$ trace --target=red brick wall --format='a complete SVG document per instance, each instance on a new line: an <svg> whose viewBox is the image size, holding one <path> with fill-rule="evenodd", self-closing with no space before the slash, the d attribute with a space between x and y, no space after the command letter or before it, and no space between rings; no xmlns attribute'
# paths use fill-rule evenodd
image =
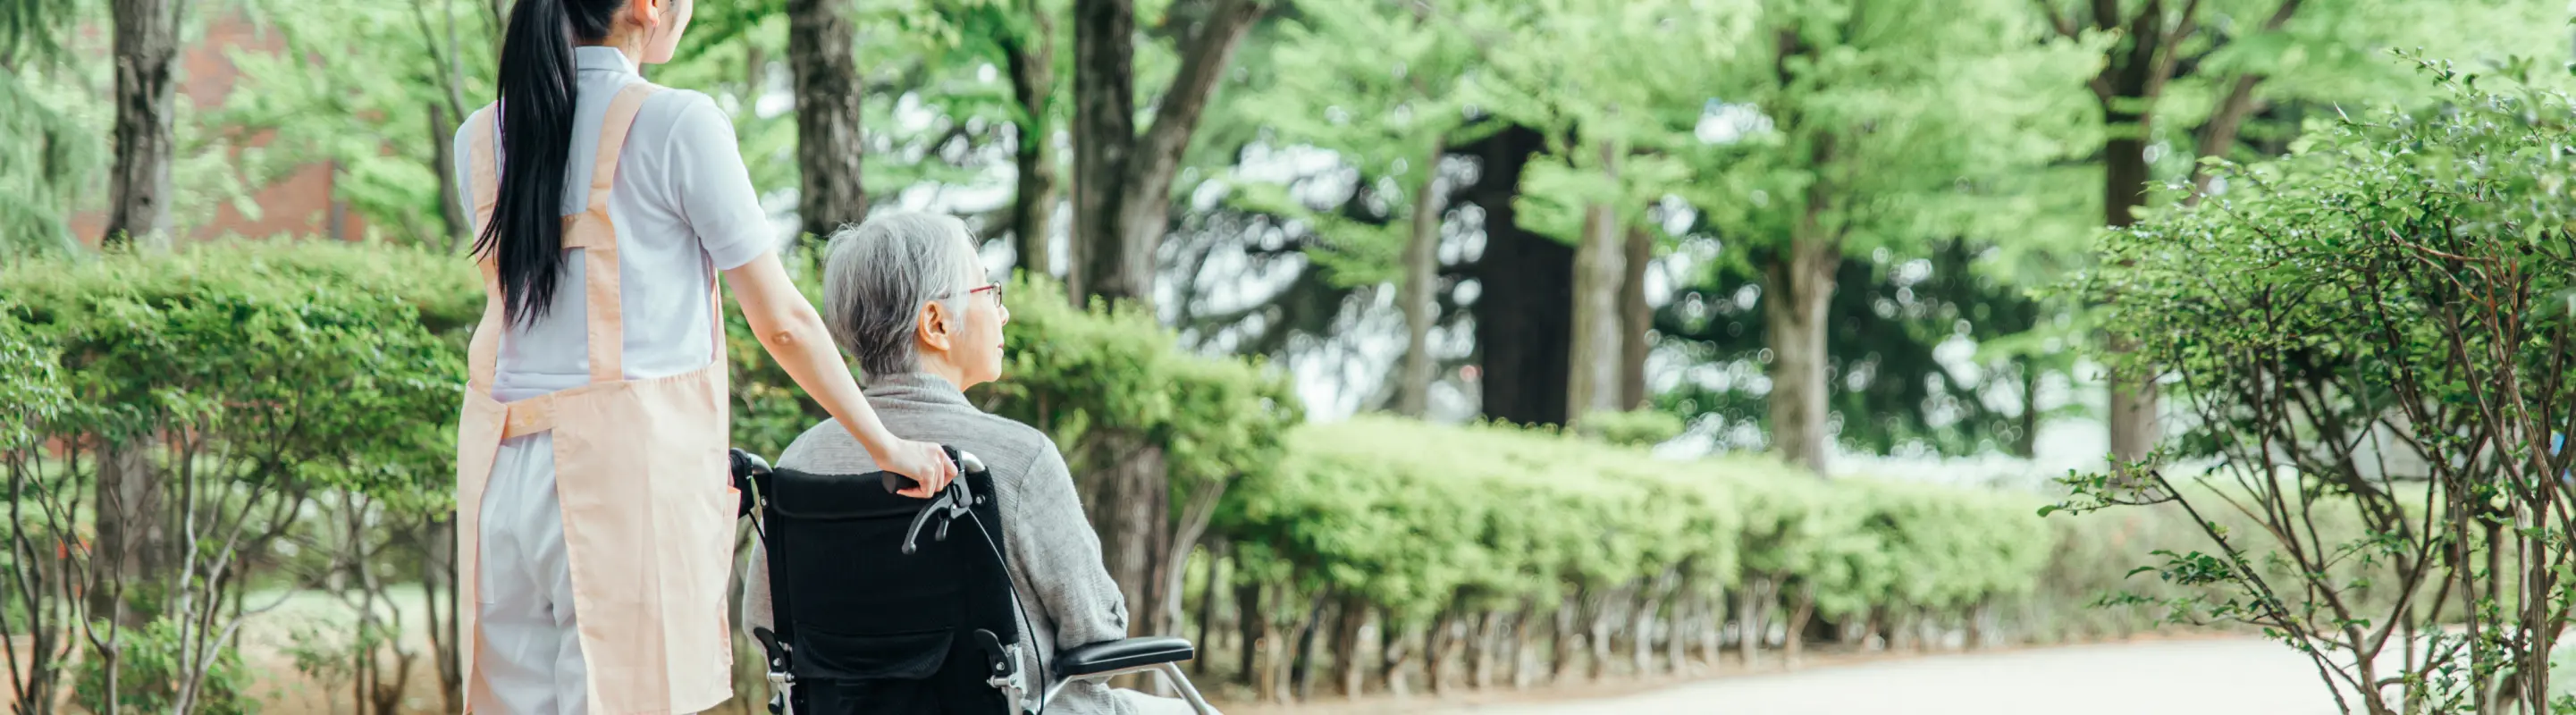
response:
<svg viewBox="0 0 2576 715"><path fill-rule="evenodd" d="M335 168L327 162L301 167L253 193L251 200L262 214L255 220L239 212L228 202L220 204L210 222L185 227L185 241L204 241L232 234L261 238L286 235L354 240L365 238L367 227L361 216L348 212L335 196ZM178 61L179 92L200 110L219 107L245 78L228 54L235 49L273 53L283 50L283 41L272 31L262 30L238 15L228 15L209 20L202 41L184 48ZM103 236L105 212L102 208L73 215L69 224L77 237L94 246ZM251 137L250 146L264 146L274 138L265 133Z"/></svg>

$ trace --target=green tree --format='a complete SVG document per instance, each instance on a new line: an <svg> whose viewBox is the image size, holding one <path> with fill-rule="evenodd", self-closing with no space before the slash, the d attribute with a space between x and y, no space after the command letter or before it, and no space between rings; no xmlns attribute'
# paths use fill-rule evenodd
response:
<svg viewBox="0 0 2576 715"><path fill-rule="evenodd" d="M1705 100L1726 81L1723 69L1736 61L1754 13L1751 7L1705 3L1553 0L1523 6L1510 26L1515 51L1494 53L1474 84L1476 104L1539 131L1547 141L1547 159L1530 164L1523 176L1517 219L1532 230L1574 245L1571 336L1567 342L1566 417L1578 421L1587 413L1625 410L1636 406L1622 397L1642 398L1642 387L1626 389L1626 365L1642 363L1644 330L1642 271L1653 247L1648 208L1666 194L1692 181L1687 168L1674 153Z"/></svg>
<svg viewBox="0 0 2576 715"><path fill-rule="evenodd" d="M2081 121L2081 78L2092 74L2091 51L2073 41L2042 41L2045 31L2019 4L2000 0L1932 5L1819 0L1766 7L1750 37L1758 49L1725 69L1736 92L1730 141L1678 142L1674 150L1706 178L1676 192L1712 218L1729 251L1759 271L1758 298L1769 355L1768 423L1772 447L1789 460L1821 473L1827 469L1832 356L1827 349L1833 299L1845 257L1885 249L1907 257L1926 255L1929 242L1945 237L1992 238L2014 236L2029 203L2013 200L2002 180L2068 154Z"/></svg>
<svg viewBox="0 0 2576 715"><path fill-rule="evenodd" d="M1396 412L1418 418L1426 408L1435 363L1428 341L1438 314L1438 250L1446 205L1439 186L1441 163L1452 140L1467 123L1461 80L1478 62L1480 50L1465 28L1479 23L1487 8L1477 1L1395 3L1384 0L1307 0L1297 3L1297 18L1282 28L1271 61L1287 69L1247 109L1278 133L1278 139L1330 149L1370 184L1364 190L1372 203L1387 207L1385 221L1347 219L1338 209L1315 211L1290 201L1272 185L1256 186L1265 195L1250 200L1274 213L1308 221L1323 240L1310 254L1342 285L1394 284L1406 327L1406 350L1398 381Z"/></svg>
<svg viewBox="0 0 2576 715"><path fill-rule="evenodd" d="M2088 81L2104 131L2100 157L2103 221L2115 229L2133 224L2150 204L2150 186L2160 180L2182 180L2194 187L2176 201L2194 204L2211 179L2199 159L2278 155L2307 107L2322 117L2337 106L2422 96L2422 89L2381 53L2388 48L2420 49L2437 56L2498 60L2509 54L2564 56L2566 6L2525 0L2429 3L2392 0L2146 0L2139 2L2036 0L2034 6L2056 34L2066 38L2091 38L2104 56ZM2158 393L2154 382L2114 382L2108 416L2112 456L2125 462L2143 458L2158 443ZM2269 114L2277 116L2274 125L2247 132Z"/></svg>

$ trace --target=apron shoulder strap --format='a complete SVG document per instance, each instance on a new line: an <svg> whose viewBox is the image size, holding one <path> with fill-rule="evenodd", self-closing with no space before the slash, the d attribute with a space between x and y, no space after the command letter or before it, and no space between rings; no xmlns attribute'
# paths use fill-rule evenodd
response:
<svg viewBox="0 0 2576 715"><path fill-rule="evenodd" d="M612 99L604 116L585 211L566 218L562 247L583 249L587 308L586 325L589 371L593 384L623 381L623 324L617 239L608 206L625 141L646 98L662 89L649 82L629 82Z"/></svg>

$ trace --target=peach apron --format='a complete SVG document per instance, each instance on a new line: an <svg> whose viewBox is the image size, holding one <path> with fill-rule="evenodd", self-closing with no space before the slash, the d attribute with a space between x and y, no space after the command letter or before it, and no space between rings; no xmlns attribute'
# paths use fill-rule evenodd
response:
<svg viewBox="0 0 2576 715"><path fill-rule="evenodd" d="M503 300L493 259L480 259L488 303L469 347L469 378L458 432L458 549L461 595L478 595L480 504L502 440L551 430L553 453L579 646L586 665L589 712L601 715L690 713L708 710L731 697L732 650L725 609L738 497L729 476L727 381L720 290L711 279L715 354L703 369L666 377L630 380L623 375L618 245L607 208L623 142L645 97L659 88L639 81L617 93L607 112L585 212L565 218L562 247L584 249L589 385L504 404L492 397L499 343L505 331ZM498 193L495 108L488 105L468 120L477 230L490 220ZM464 608L464 666L469 694L488 687L472 658L482 643L473 608Z"/></svg>

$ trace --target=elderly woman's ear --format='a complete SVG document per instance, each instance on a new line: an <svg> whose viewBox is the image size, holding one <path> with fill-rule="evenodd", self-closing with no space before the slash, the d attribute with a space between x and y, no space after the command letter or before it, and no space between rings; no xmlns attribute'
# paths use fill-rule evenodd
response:
<svg viewBox="0 0 2576 715"><path fill-rule="evenodd" d="M951 310L943 301L933 300L923 304L917 323L917 340L926 347L943 353L953 351L961 317Z"/></svg>

